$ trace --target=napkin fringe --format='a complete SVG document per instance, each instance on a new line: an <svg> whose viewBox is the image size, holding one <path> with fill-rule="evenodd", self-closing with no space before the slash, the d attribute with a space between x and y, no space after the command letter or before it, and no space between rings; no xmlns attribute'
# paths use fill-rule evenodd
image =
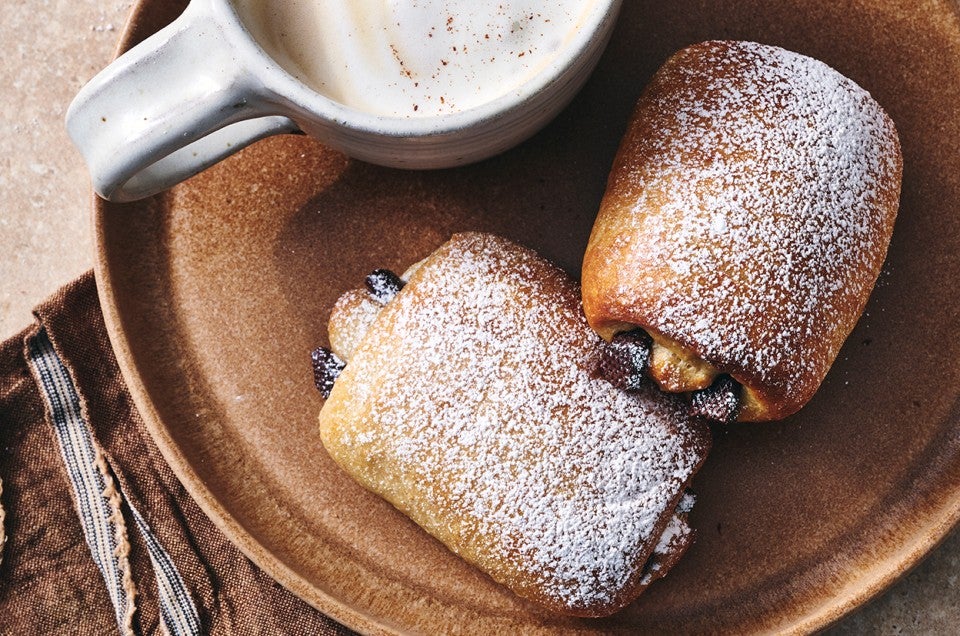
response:
<svg viewBox="0 0 960 636"><path fill-rule="evenodd" d="M84 413L84 406L67 368L60 359L44 328L40 327L35 335L26 341L26 358L39 388L67 470L87 544L106 584L120 632L125 636L137 634L134 624L137 589L132 577L129 559L130 547L122 506L126 504L146 545L157 583L161 621L166 632L174 636L191 636L200 634L200 619L195 605L180 574L144 519L123 494L116 482L100 446L96 443Z"/></svg>
<svg viewBox="0 0 960 636"><path fill-rule="evenodd" d="M127 387L112 350L100 306L94 274L89 271L57 291L34 309L35 323L0 343L0 474L2 481L3 532L7 539L0 568L0 634L67 634L89 636L123 632L129 605L116 612L107 586L123 587L123 565L113 568L120 575L108 581L98 567L84 527L86 520L57 429L65 430L72 458L79 448L90 447L89 462L81 474L102 485L90 489L105 511L97 520L111 520L99 536L107 544L106 560L127 559L136 591L132 630L144 634L232 636L259 634L303 634L346 636L352 632L285 589L249 560L215 525L180 482L153 441ZM116 525L122 518L127 547L115 554ZM111 480L121 514L109 503L114 497L104 485Z"/></svg>

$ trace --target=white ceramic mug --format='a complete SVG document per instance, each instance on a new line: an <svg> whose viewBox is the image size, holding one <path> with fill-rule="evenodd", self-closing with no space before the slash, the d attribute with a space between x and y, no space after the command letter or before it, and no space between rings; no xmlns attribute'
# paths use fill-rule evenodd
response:
<svg viewBox="0 0 960 636"><path fill-rule="evenodd" d="M349 107L307 87L278 64L254 38L232 0L193 0L178 19L122 56L91 80L76 97L67 113L67 130L87 163L97 194L112 201L129 201L149 196L184 180L255 141L277 133L304 132L353 157L378 164L407 168L434 168L455 166L484 159L512 147L544 126L572 99L594 68L610 36L622 0L597 0L588 4L578 26L551 61L514 90L462 111L417 117L387 116Z"/></svg>

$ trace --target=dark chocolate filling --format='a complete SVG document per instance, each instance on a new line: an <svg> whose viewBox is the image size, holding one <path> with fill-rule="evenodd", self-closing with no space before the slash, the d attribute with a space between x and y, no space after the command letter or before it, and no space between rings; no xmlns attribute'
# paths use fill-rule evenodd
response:
<svg viewBox="0 0 960 636"><path fill-rule="evenodd" d="M694 491L690 488L686 488L677 505L674 512L674 516L679 516L685 520L687 515L691 512L696 502L697 497ZM667 554L657 552L655 548L651 553L641 570L641 577L645 578L652 575L654 569L661 567L662 561ZM662 571L659 576L655 576L653 580L660 578L667 573ZM669 551L669 545L667 549Z"/></svg>
<svg viewBox="0 0 960 636"><path fill-rule="evenodd" d="M377 269L367 276L365 280L365 284L368 291L375 300L381 304L387 304L404 287L405 283L398 275L391 271L386 269Z"/></svg>
<svg viewBox="0 0 960 636"><path fill-rule="evenodd" d="M345 367L345 362L328 349L323 347L319 347L312 352L311 357L314 374L314 379L316 387L320 393L325 399L329 397L335 382Z"/></svg>
<svg viewBox="0 0 960 636"><path fill-rule="evenodd" d="M676 512L682 515L689 514L692 510L696 502L697 498L696 492L689 488L686 488L676 508Z"/></svg>
<svg viewBox="0 0 960 636"><path fill-rule="evenodd" d="M742 387L737 381L727 375L722 375L717 377L711 386L691 393L690 412L694 415L698 415L722 423L730 423L736 420L740 412Z"/></svg>
<svg viewBox="0 0 960 636"><path fill-rule="evenodd" d="M648 374L653 344L652 338L642 328L638 328L616 334L611 341L605 345L599 367L599 372L601 376L619 388L627 391L640 389ZM741 410L742 386L728 375L722 375L717 377L711 386L691 393L690 398L690 414L722 423L730 423L736 420Z"/></svg>
<svg viewBox="0 0 960 636"><path fill-rule="evenodd" d="M616 334L611 341L605 345L600 363L600 375L619 388L626 390L637 390L641 388L649 366L652 343L650 336L641 328Z"/></svg>

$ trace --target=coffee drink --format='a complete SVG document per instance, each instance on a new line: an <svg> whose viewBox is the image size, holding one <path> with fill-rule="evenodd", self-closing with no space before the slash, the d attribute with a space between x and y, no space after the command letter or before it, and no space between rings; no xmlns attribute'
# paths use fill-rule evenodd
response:
<svg viewBox="0 0 960 636"><path fill-rule="evenodd" d="M342 104L377 115L400 117L426 116L464 111L518 90L532 76L549 66L597 4L592 0L564 0L557 2L526 0L235 0L235 6L256 40L289 73L314 90Z"/></svg>

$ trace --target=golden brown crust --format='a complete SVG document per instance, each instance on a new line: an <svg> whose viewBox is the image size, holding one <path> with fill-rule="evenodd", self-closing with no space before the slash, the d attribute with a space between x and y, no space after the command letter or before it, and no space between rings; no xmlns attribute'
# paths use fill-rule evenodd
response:
<svg viewBox="0 0 960 636"><path fill-rule="evenodd" d="M459 234L427 258L398 295L384 306L353 351L320 415L320 436L331 457L362 485L385 498L449 548L519 594L558 612L586 616L608 615L627 604L670 565L689 543L689 528L673 514L686 486L705 458L711 441L704 422L689 418L681 401L648 387L636 393L622 392L597 376L602 344L583 319L577 285L557 268L523 248L493 235ZM664 545L656 574L643 569L666 532L678 539ZM330 322L364 327L345 312L334 312ZM356 306L352 297L342 307Z"/></svg>
<svg viewBox="0 0 960 636"><path fill-rule="evenodd" d="M822 63L778 48L743 42L707 42L679 51L659 70L639 100L615 160L583 263L583 304L590 325L607 340L626 326L638 326L661 336L745 385L748 401L740 420L775 420L795 412L812 397L860 315L882 266L898 207L902 162L895 126L868 93Z"/></svg>
<svg viewBox="0 0 960 636"><path fill-rule="evenodd" d="M375 320L382 306L372 298L366 289L355 289L344 293L338 300L331 311L328 327L328 333L332 351L343 360L348 361L370 326Z"/></svg>

